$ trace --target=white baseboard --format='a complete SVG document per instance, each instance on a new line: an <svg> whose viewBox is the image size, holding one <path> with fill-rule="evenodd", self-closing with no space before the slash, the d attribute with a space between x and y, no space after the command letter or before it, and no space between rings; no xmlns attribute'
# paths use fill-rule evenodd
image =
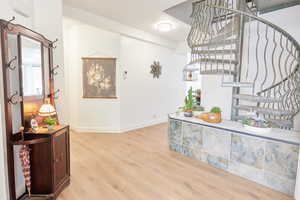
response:
<svg viewBox="0 0 300 200"><path fill-rule="evenodd" d="M168 121L168 118L167 117L163 117L163 118L156 119L151 121L147 121L137 124L130 125L126 127L121 129L121 131L122 133L134 130L143 128L159 124L164 123Z"/></svg>
<svg viewBox="0 0 300 200"><path fill-rule="evenodd" d="M85 133L110 133L108 134L115 133L120 133L120 129L116 129L115 127L91 127L77 126L71 125L70 129L76 131L74 132Z"/></svg>
<svg viewBox="0 0 300 200"><path fill-rule="evenodd" d="M169 118L165 117L164 118L156 119L151 121L147 121L140 123L136 124L128 125L126 127L119 129L118 129L114 127L89 127L77 126L71 125L71 130L74 130L75 132L88 133L106 133L110 134L115 133L126 133L126 132L134 130L151 126L167 122Z"/></svg>

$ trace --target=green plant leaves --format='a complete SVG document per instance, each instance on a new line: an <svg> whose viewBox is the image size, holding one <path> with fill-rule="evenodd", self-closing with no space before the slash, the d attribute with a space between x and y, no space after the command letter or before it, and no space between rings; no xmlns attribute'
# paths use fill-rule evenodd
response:
<svg viewBox="0 0 300 200"><path fill-rule="evenodd" d="M210 112L213 113L221 113L222 112L220 108L218 107L213 107Z"/></svg>
<svg viewBox="0 0 300 200"><path fill-rule="evenodd" d="M49 118L46 118L44 122L48 125L50 125L51 126L56 124L56 119L51 117L47 117Z"/></svg>

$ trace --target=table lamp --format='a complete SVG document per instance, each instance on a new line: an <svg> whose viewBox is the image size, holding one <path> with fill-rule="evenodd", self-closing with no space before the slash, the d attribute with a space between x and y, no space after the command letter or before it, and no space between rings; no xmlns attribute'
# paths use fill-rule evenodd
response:
<svg viewBox="0 0 300 200"><path fill-rule="evenodd" d="M38 115L44 117L49 117L55 115L56 115L56 111L53 105L50 104L49 99L46 99L45 102L40 108L38 112Z"/></svg>
<svg viewBox="0 0 300 200"><path fill-rule="evenodd" d="M46 118L45 122L47 125L47 127L49 131L53 129L54 125L56 124L56 120L51 117L51 116L56 115L56 111L53 105L51 105L49 99L46 99L45 102L40 108L38 112L38 115L43 117L47 117L47 120Z"/></svg>

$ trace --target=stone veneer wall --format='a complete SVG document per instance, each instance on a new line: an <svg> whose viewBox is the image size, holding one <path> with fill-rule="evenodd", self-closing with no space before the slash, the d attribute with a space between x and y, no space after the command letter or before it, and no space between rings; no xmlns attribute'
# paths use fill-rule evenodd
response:
<svg viewBox="0 0 300 200"><path fill-rule="evenodd" d="M170 149L183 155L205 162L210 165L266 186L273 189L287 194L293 196L294 194L297 170L299 145L288 144L288 143L274 141L227 131L215 128L211 128L199 125L170 119L169 122L169 141Z"/></svg>

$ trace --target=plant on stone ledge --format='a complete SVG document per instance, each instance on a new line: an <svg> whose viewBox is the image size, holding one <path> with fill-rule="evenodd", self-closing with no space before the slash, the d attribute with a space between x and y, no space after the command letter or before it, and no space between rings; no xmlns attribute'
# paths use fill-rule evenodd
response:
<svg viewBox="0 0 300 200"><path fill-rule="evenodd" d="M185 112L185 116L190 117L192 117L192 113L195 103L193 93L192 87L188 90L188 94L185 98L184 103L185 101L185 106L180 109L184 110L182 111Z"/></svg>
<svg viewBox="0 0 300 200"><path fill-rule="evenodd" d="M213 107L210 112L213 113L221 113L222 112L220 108L218 107Z"/></svg>

